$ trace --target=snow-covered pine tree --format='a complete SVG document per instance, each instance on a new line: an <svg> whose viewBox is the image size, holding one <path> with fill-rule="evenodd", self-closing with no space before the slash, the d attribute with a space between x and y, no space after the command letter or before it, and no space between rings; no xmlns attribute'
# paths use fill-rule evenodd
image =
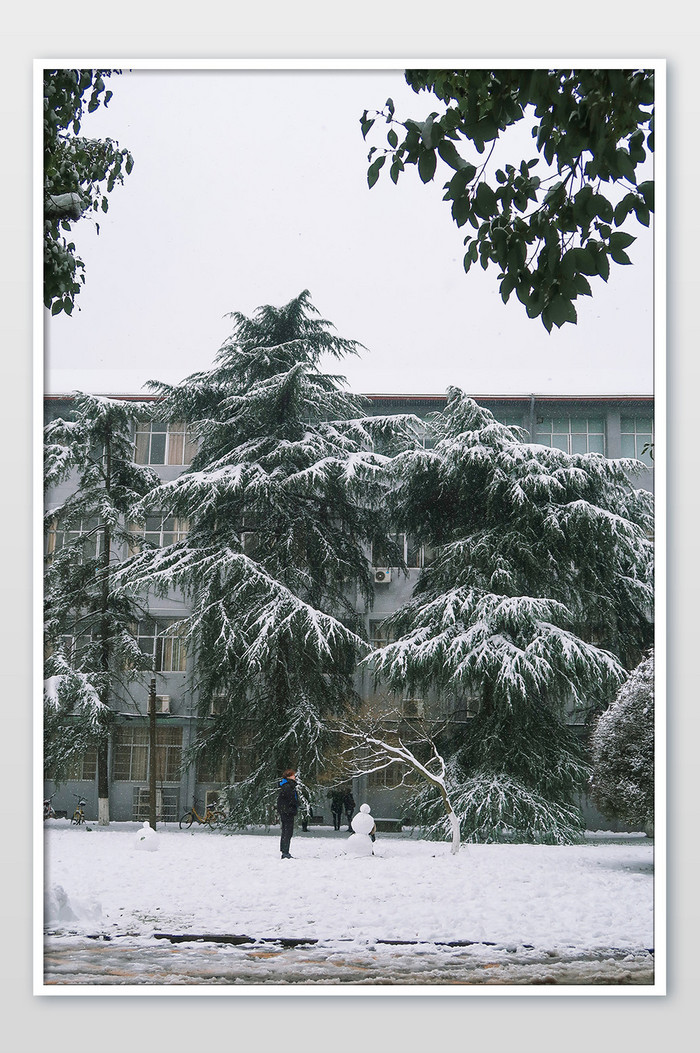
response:
<svg viewBox="0 0 700 1053"><path fill-rule="evenodd" d="M614 701L596 722L591 741L593 769L591 791L594 803L607 818L620 820L635 827L652 829L654 819L654 656L653 651L632 672L620 689Z"/></svg>
<svg viewBox="0 0 700 1053"><path fill-rule="evenodd" d="M523 434L502 425L459 390L451 388L445 411L435 419L435 449L408 452L396 458L395 516L400 526L438 549L437 559L423 572L412 599L389 620L396 640L370 657L376 673L389 687L419 695L438 691L448 709L471 699L476 713L453 727L452 742L439 744L448 757L449 792L467 840L490 840L503 836L527 840L566 841L577 837L583 825L577 797L586 787L588 764L584 750L567 723L566 707L587 715L604 707L652 638L653 583L652 496L630 484L639 462L609 460L598 454L574 455L522 441ZM445 813L429 788L417 800L419 812L438 834Z"/></svg>
<svg viewBox="0 0 700 1053"><path fill-rule="evenodd" d="M143 506L188 519L188 537L160 551L144 551L131 562L127 572L134 587L164 593L176 588L185 594L191 613L181 624L194 659L201 718L205 718L215 703L216 717L202 720L195 752L215 759L232 755L249 774L237 783L235 814L242 820L261 802L284 768L295 766L308 788L321 772L333 738L328 721L356 705L352 674L366 647L356 616L358 596L369 606L374 596L367 550L390 552L386 518L387 456L372 452L379 441L386 453L412 442L417 420L367 416L367 401L343 391L343 378L321 372L321 359L356 353L360 344L336 336L330 323L320 318L306 291L282 307L262 306L250 317L235 312L233 335L222 347L210 371L194 374L176 386L153 383L150 387L163 397L163 414L169 420L183 420L198 437L200 449L185 472L151 492Z"/></svg>
<svg viewBox="0 0 700 1053"><path fill-rule="evenodd" d="M64 782L72 761L91 745L97 749L98 819L103 826L109 822L109 793L107 745L115 686L132 678L139 670L151 668L133 636L140 609L115 586L114 570L126 547L137 539L127 528L134 505L159 481L153 471L133 463L133 429L136 406L80 392L74 394L70 419L54 419L45 426L45 488L54 500L44 513L47 547L44 594L46 656L44 695L44 765L47 776Z"/></svg>

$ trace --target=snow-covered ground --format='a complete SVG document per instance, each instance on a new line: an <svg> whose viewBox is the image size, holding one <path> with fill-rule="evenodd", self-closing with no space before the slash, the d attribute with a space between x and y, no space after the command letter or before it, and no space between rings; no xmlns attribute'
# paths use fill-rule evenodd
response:
<svg viewBox="0 0 700 1053"><path fill-rule="evenodd" d="M653 843L642 836L592 835L580 846L466 845L453 857L449 844L428 842L404 835L378 835L373 855L365 858L348 851L348 834L323 827L294 834L291 860L280 860L278 830L231 834L199 828L186 832L170 826L158 829L156 852L137 847L141 824L125 823L77 828L61 820L45 822L45 993L68 985L324 984L361 985L404 985L467 984L609 984L651 985L654 981ZM246 936L246 942L221 939ZM211 937L194 943L192 935Z"/></svg>

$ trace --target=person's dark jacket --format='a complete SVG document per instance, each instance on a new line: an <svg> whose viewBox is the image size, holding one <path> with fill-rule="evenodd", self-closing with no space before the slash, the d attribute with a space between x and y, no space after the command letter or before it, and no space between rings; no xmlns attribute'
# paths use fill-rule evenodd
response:
<svg viewBox="0 0 700 1053"><path fill-rule="evenodd" d="M277 799L277 810L280 816L294 816L298 810L298 800L295 781L283 779L280 782L280 790Z"/></svg>

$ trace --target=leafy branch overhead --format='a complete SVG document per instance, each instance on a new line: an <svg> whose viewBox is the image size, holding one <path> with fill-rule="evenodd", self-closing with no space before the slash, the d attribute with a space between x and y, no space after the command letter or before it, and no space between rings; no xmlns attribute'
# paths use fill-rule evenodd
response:
<svg viewBox="0 0 700 1053"><path fill-rule="evenodd" d="M94 139L79 135L84 112L92 113L102 104L106 107L113 93L105 87L105 78L117 71L80 69L44 70L43 128L44 140L44 304L55 315L63 311L70 315L84 280L84 263L77 254L74 242L68 240L72 224L90 211L107 213L109 205L108 196L133 168L133 159L130 152L111 139Z"/></svg>
<svg viewBox="0 0 700 1053"><path fill-rule="evenodd" d="M530 318L540 317L547 331L578 320L574 300L591 295L590 276L609 280L610 264L627 265L631 262L626 250L637 239L623 228L630 216L647 227L654 207L654 180L638 181L639 169L653 151L654 121L653 71L613 69L567 70L407 70L405 79L415 92L428 91L444 104L443 113L433 112L424 120L397 119L391 98L382 111L365 111L360 122L364 139L380 117L388 126L385 148L370 147L367 183L373 187L385 165L394 184L409 165L415 166L423 184L435 179L439 158L453 171L443 189L456 225L474 229L465 238L464 269L468 272L474 263L496 266L501 297L506 304L514 291ZM500 136L523 119L532 123L533 155L499 166L494 157Z"/></svg>

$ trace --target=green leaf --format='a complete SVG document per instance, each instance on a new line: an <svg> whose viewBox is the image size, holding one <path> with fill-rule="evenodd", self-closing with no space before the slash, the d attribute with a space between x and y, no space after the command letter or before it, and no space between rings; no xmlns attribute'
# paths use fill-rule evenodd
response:
<svg viewBox="0 0 700 1053"><path fill-rule="evenodd" d="M609 270L610 270L608 257L604 251L596 253L597 271L598 275L603 278L603 280L607 282L609 275Z"/></svg>
<svg viewBox="0 0 700 1053"><path fill-rule="evenodd" d="M464 194L453 202L451 210L452 216L457 226L460 227L464 225L470 217L471 213L471 203L468 195Z"/></svg>
<svg viewBox="0 0 700 1053"><path fill-rule="evenodd" d="M577 294L591 296L592 294L590 285L586 278L582 273L578 273L573 277L573 281Z"/></svg>
<svg viewBox="0 0 700 1053"><path fill-rule="evenodd" d="M501 297L504 303L507 303L514 288L515 288L516 280L514 275L508 273L502 281L500 287L500 291Z"/></svg>
<svg viewBox="0 0 700 1053"><path fill-rule="evenodd" d="M474 200L473 209L476 215L483 219L488 220L497 212L497 200L494 192L490 186L484 182L480 182L477 188Z"/></svg>
<svg viewBox="0 0 700 1053"><path fill-rule="evenodd" d="M471 164L467 163L464 167L459 169L446 185L446 191L443 200L453 200L460 196L464 193L467 186L476 174L476 168Z"/></svg>
<svg viewBox="0 0 700 1053"><path fill-rule="evenodd" d="M639 193L640 193L649 209L653 211L654 207L654 181L645 181L639 184L638 189Z"/></svg>
<svg viewBox="0 0 700 1053"><path fill-rule="evenodd" d="M581 273L593 276L599 273L595 254L583 247L578 247L569 250L562 256L561 263L561 270L564 277L570 278L574 277L577 273Z"/></svg>
<svg viewBox="0 0 700 1053"><path fill-rule="evenodd" d="M650 209L644 204L639 203L634 209L637 219L641 225L648 227L650 222Z"/></svg>
<svg viewBox="0 0 700 1053"><path fill-rule="evenodd" d="M614 262L620 265L630 265L632 261L622 249L610 249L610 256Z"/></svg>
<svg viewBox="0 0 700 1053"><path fill-rule="evenodd" d="M380 155L370 166L368 170L367 177L368 185L370 189L375 185L379 176L379 173L384 164L386 159L385 155Z"/></svg>
<svg viewBox="0 0 700 1053"><path fill-rule="evenodd" d="M616 231L610 235L609 240L610 248L615 250L624 249L628 247L636 241L635 237L626 232L620 231Z"/></svg>
<svg viewBox="0 0 700 1053"><path fill-rule="evenodd" d="M459 154L453 142L448 139L442 139L438 144L437 149L440 156L452 169L457 170L464 168L466 164L464 160Z"/></svg>
<svg viewBox="0 0 700 1053"><path fill-rule="evenodd" d="M365 139L368 133L372 127L376 120L367 118L367 111L365 110L362 117L361 122L361 128L363 139Z"/></svg>
<svg viewBox="0 0 700 1053"><path fill-rule="evenodd" d="M615 207L614 214L614 221L616 226L620 226L624 221L635 206L638 201L638 196L633 193L627 193Z"/></svg>
<svg viewBox="0 0 700 1053"><path fill-rule="evenodd" d="M575 324L577 321L577 314L573 303L563 296L555 296L547 308L548 316L552 323L559 328L567 322Z"/></svg>
<svg viewBox="0 0 700 1053"><path fill-rule="evenodd" d="M611 222L613 219L613 207L610 201L602 194L593 194L591 200L592 206L595 206L595 215L605 222Z"/></svg>
<svg viewBox="0 0 700 1053"><path fill-rule="evenodd" d="M436 114L432 112L421 127L421 140L426 148L431 151L434 147L434 119Z"/></svg>
<svg viewBox="0 0 700 1053"><path fill-rule="evenodd" d="M436 169L437 161L435 150L426 150L420 153L418 161L418 169L419 175L423 183L429 182L433 177Z"/></svg>

